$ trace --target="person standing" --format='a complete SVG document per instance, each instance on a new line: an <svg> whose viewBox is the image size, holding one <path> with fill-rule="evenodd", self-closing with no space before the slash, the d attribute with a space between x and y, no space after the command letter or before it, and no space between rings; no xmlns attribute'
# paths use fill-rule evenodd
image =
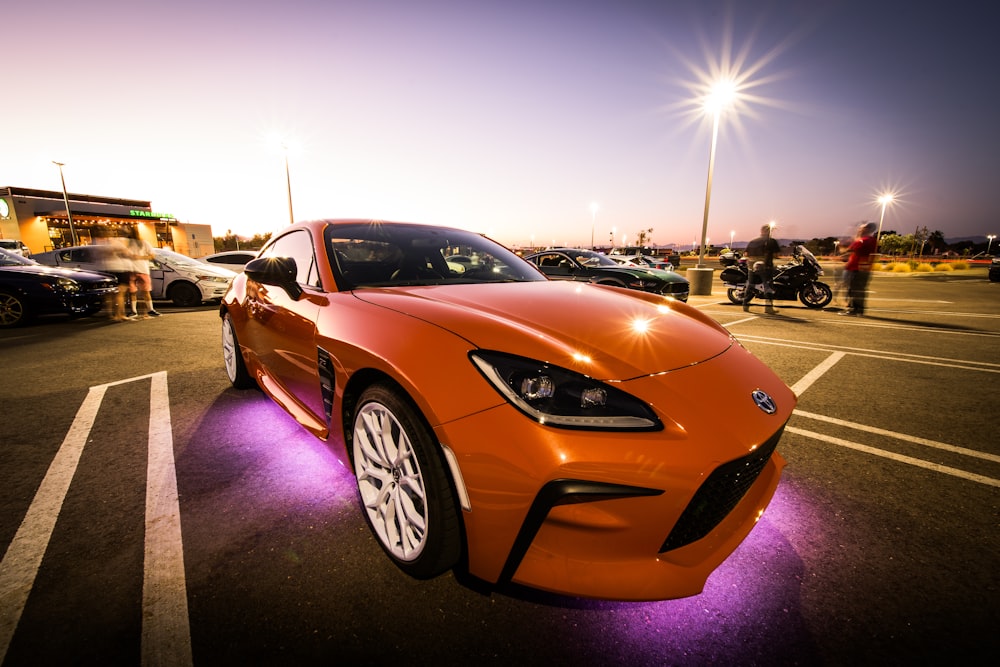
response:
<svg viewBox="0 0 1000 667"><path fill-rule="evenodd" d="M125 243L119 238L113 235L97 239L94 244L99 248L100 271L113 275L117 279L118 287L108 303L109 316L112 321L119 322L126 320L126 294L129 289L132 265Z"/></svg>
<svg viewBox="0 0 1000 667"><path fill-rule="evenodd" d="M749 304L753 297L755 284L761 284L765 299L765 314L778 314L773 305L773 287L772 282L774 267L774 257L780 254L780 244L771 236L773 227L769 224L761 227L760 236L750 241L747 246L745 252L748 272L746 285L743 298L743 311L749 311Z"/></svg>
<svg viewBox="0 0 1000 667"><path fill-rule="evenodd" d="M877 225L873 222L866 222L861 225L854 240L846 249L848 256L844 269L844 282L847 288L847 308L838 314L843 315L865 316L865 302L872 264L872 257L877 251L877 240L873 235Z"/></svg>
<svg viewBox="0 0 1000 667"><path fill-rule="evenodd" d="M152 246L146 241L140 238L130 238L128 242L128 249L133 268L130 290L132 297L132 314L134 318L145 319L161 315L154 309L151 295L152 284L150 274L150 260L154 259ZM137 306L140 301L145 306L145 313L140 317Z"/></svg>

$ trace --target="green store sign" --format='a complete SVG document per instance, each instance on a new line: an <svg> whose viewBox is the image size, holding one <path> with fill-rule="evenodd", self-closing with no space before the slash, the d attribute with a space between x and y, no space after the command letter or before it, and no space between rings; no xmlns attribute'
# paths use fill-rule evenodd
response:
<svg viewBox="0 0 1000 667"><path fill-rule="evenodd" d="M135 217L174 220L174 215L168 213L133 209L129 211L130 216Z"/></svg>

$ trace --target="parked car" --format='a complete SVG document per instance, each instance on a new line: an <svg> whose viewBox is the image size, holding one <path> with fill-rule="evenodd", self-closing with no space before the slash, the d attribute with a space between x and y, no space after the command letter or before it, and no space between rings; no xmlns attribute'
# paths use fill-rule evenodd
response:
<svg viewBox="0 0 1000 667"><path fill-rule="evenodd" d="M1000 281L1000 257L994 257L991 262L988 275L990 281L996 282Z"/></svg>
<svg viewBox="0 0 1000 667"><path fill-rule="evenodd" d="M31 257L31 253L29 249L22 241L14 239L0 239L0 249L2 249L24 257Z"/></svg>
<svg viewBox="0 0 1000 667"><path fill-rule="evenodd" d="M360 507L380 547L400 569L418 578L430 577L458 566L477 578L501 586L509 582L575 596L649 601L696 594L757 522L775 490L784 461L775 448L797 399L789 388L718 323L677 300L638 290L610 289L587 283L549 280L531 264L483 236L459 229L378 221L321 221L291 225L274 238L234 281L221 303L222 361L234 388L259 388L329 447L356 478ZM478 258L461 272L450 268L446 258L458 255Z"/></svg>
<svg viewBox="0 0 1000 667"><path fill-rule="evenodd" d="M253 259L257 256L257 251L237 250L232 251L224 251L199 258L199 261L209 264L213 266L225 268L236 273L242 272L246 263Z"/></svg>
<svg viewBox="0 0 1000 667"><path fill-rule="evenodd" d="M150 276L152 283L152 299L157 300L168 300L179 306L195 306L205 301L220 300L236 274L228 269L212 266L175 252L159 248L154 250L154 259L150 261ZM101 247L94 245L65 248L37 254L35 258L39 263L52 266L80 268L99 272L103 266L100 256Z"/></svg>
<svg viewBox="0 0 1000 667"><path fill-rule="evenodd" d="M117 280L105 274L72 269L62 269L43 266L30 259L0 248L0 327L12 327L26 323L38 315L64 313L74 317L93 315L101 310L104 301L117 291Z"/></svg>
<svg viewBox="0 0 1000 667"><path fill-rule="evenodd" d="M553 279L581 281L628 288L670 296L682 301L687 301L690 290L689 281L678 273L650 268L621 265L605 254L583 249L567 248L553 248L527 256L526 260L536 265L547 276Z"/></svg>
<svg viewBox="0 0 1000 667"><path fill-rule="evenodd" d="M629 266L635 266L670 271L674 271L674 265L667 261L644 255L618 255L612 254L608 256L617 263Z"/></svg>

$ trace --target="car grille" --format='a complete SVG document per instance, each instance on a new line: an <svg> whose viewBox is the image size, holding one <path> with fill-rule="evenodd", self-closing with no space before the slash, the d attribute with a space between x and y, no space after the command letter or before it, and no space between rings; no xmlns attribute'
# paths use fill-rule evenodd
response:
<svg viewBox="0 0 1000 667"><path fill-rule="evenodd" d="M706 536L733 510L756 480L773 453L781 436L783 427L761 446L745 456L720 466L713 471L695 494L660 549L660 553L685 546Z"/></svg>
<svg viewBox="0 0 1000 667"><path fill-rule="evenodd" d="M685 282L671 282L664 285L661 294L674 296L678 298L687 298L689 291L689 283Z"/></svg>
<svg viewBox="0 0 1000 667"><path fill-rule="evenodd" d="M113 291L118 286L117 279L109 277L107 279L89 283L80 282L82 292L91 293L102 294L109 291Z"/></svg>

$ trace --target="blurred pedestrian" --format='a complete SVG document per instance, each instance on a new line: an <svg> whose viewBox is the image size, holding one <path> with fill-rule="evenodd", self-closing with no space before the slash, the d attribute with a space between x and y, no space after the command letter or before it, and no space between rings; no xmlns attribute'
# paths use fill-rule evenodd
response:
<svg viewBox="0 0 1000 667"><path fill-rule="evenodd" d="M747 281L743 298L743 311L749 311L749 304L755 293L754 284L760 284L765 300L765 314L778 314L773 305L773 288L774 258L780 254L780 245L772 236L772 228L770 224L761 226L760 236L750 241L745 250L745 254L747 261Z"/></svg>
<svg viewBox="0 0 1000 667"><path fill-rule="evenodd" d="M860 225L856 236L850 245L846 247L847 259L844 268L844 282L847 287L847 305L845 310L841 311L839 315L865 316L865 302L872 264L872 257L877 251L877 240L873 235L877 225L873 222L867 222Z"/></svg>
<svg viewBox="0 0 1000 667"><path fill-rule="evenodd" d="M132 265L127 249L120 238L112 236L97 239L96 244L100 249L99 258L101 271L113 275L118 283L118 288L107 304L109 315L112 321L118 322L126 320L126 296L131 281Z"/></svg>
<svg viewBox="0 0 1000 667"><path fill-rule="evenodd" d="M150 274L150 260L154 259L153 248L148 242L140 238L130 237L127 245L132 265L132 271L130 287L132 297L132 316L138 319L146 319L160 315L154 308L151 296L152 284ZM139 302L143 304L144 312L140 314L138 307Z"/></svg>

